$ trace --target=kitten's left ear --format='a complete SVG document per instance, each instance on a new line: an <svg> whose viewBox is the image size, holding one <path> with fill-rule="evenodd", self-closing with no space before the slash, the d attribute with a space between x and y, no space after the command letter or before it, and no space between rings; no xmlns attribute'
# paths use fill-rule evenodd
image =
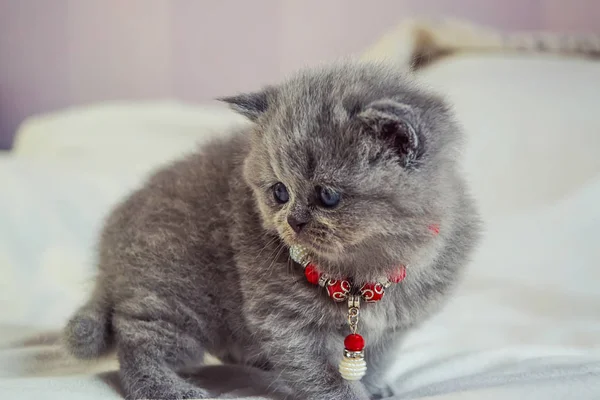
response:
<svg viewBox="0 0 600 400"><path fill-rule="evenodd" d="M257 92L239 94L234 96L228 97L217 98L217 100L228 103L231 108L246 117L252 121L256 121L262 114L266 112L269 107L270 99L272 96L272 90L266 89L261 91Z"/></svg>
<svg viewBox="0 0 600 400"><path fill-rule="evenodd" d="M373 102L364 108L357 116L367 131L389 144L398 155L402 164L406 167L410 167L423 154L425 143L424 139L417 130L414 124L415 119L414 114L414 110L408 105L391 100L386 99Z"/></svg>

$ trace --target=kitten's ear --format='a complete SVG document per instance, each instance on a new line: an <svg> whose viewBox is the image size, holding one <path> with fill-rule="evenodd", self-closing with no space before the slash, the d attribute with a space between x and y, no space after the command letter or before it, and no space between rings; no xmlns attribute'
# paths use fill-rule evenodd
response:
<svg viewBox="0 0 600 400"><path fill-rule="evenodd" d="M363 126L370 133L382 139L391 146L398 155L402 164L406 167L413 165L424 152L424 138L419 133L413 123L414 119L414 110L408 105L391 100L379 100L368 104L357 116Z"/></svg>
<svg viewBox="0 0 600 400"><path fill-rule="evenodd" d="M261 115L267 111L272 93L271 89L266 89L261 91L257 92L239 94L234 96L217 98L217 100L227 103L235 111L246 117L252 121L256 121Z"/></svg>

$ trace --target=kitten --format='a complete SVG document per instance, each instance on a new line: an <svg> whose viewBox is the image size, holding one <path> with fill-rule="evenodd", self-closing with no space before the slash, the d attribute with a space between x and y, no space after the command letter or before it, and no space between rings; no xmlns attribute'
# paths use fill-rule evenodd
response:
<svg viewBox="0 0 600 400"><path fill-rule="evenodd" d="M178 369L200 361L205 351L228 363L235 363L273 371L272 387L291 388L297 399L364 400L385 390L382 373L398 355L391 351L406 331L437 310L454 285L477 240L480 221L457 168L462 135L447 105L439 98L418 88L399 72L382 65L352 62L301 71L285 82L259 92L221 99L255 123L251 129L216 141L155 174L110 214L100 240L98 280L92 297L69 322L64 333L69 351L78 358L95 358L116 346L123 389L129 398L178 399L207 397L209 392L186 381L176 373ZM360 330L367 342L368 375L359 382L344 381L337 370L347 329L347 307L333 302L321 289L307 283L300 266L289 259L288 246L303 244L324 274L351 277L356 282L371 282L401 264L408 265L406 281L387 289L386 297L378 303L362 305ZM439 235L433 235L428 226L439 223Z"/></svg>

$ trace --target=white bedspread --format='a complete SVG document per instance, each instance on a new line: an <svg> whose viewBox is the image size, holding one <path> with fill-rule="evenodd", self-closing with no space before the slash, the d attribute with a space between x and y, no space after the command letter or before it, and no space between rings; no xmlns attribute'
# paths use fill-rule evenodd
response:
<svg viewBox="0 0 600 400"><path fill-rule="evenodd" d="M441 313L410 335L401 350L402 357L388 376L398 399L412 398L451 399L599 399L600 395L600 206L600 118L595 110L600 101L600 65L582 61L499 57L458 57L424 72L424 81L448 93L470 138L464 164L486 219L486 235L457 294ZM74 111L65 116L43 117L25 126L17 153L0 157L0 387L1 399L120 399L116 377L112 359L98 364L81 364L65 358L51 335L34 336L58 328L83 299L93 273L93 246L100 220L110 205L136 185L149 168L178 155L224 123L239 123L239 119L207 108L190 108L168 103L129 106L124 103L102 112ZM116 148L119 141L83 137L100 120L113 120L116 111L128 122L111 126L113 138L123 138L126 146L135 146L149 126L154 134L144 137L147 157L140 151L128 158L126 148ZM212 383L232 396L242 397L253 379L232 373L227 382ZM59 127L63 140L52 143L55 154L73 154L57 160L40 145L44 132ZM73 137L78 137L77 151L67 153ZM196 117L182 119L182 112ZM179 138L171 143L167 134ZM145 116L155 115L151 124Z"/></svg>

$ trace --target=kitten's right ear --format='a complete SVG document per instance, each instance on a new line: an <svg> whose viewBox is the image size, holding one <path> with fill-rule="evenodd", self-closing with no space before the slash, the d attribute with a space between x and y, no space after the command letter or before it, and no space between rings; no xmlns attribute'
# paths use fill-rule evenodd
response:
<svg viewBox="0 0 600 400"><path fill-rule="evenodd" d="M416 128L414 112L410 106L390 99L385 99L372 102L361 112L357 115L359 119L370 133L384 140L395 152L404 166L409 167L415 163L420 158L424 151L425 141L421 134Z"/></svg>
<svg viewBox="0 0 600 400"><path fill-rule="evenodd" d="M256 121L262 114L266 112L269 107L271 96L272 98L272 90L266 89L261 91L257 92L239 94L234 96L217 98L217 100L227 103L235 111L246 117L252 121Z"/></svg>

